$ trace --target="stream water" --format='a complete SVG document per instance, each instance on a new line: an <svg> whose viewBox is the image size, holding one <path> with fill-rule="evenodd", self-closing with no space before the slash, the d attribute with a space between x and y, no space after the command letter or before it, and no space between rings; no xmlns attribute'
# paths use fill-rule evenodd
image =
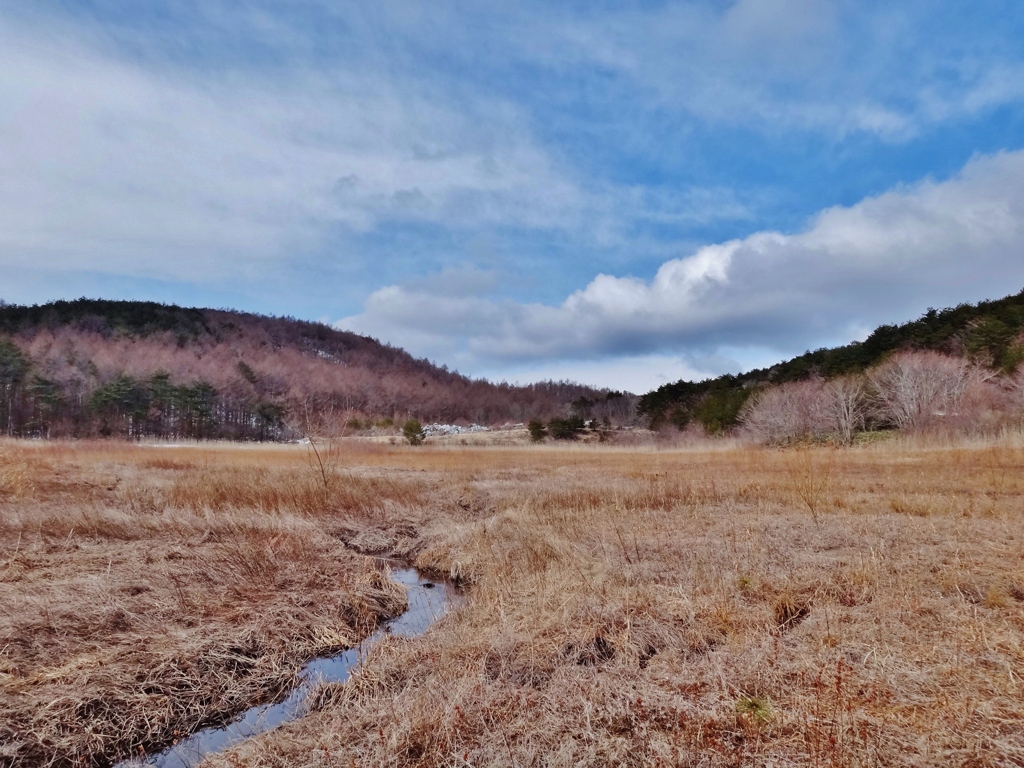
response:
<svg viewBox="0 0 1024 768"><path fill-rule="evenodd" d="M453 598L453 590L448 584L425 579L414 568L393 568L392 577L407 588L408 608L404 613L386 622L371 635L356 646L339 654L310 661L299 674L299 683L283 701L251 708L232 722L224 726L200 730L160 753L119 763L115 768L136 768L140 766L156 766L160 768L194 768L206 757L234 746L247 739L301 717L305 711L306 701L322 682L346 682L355 667L382 638L388 635L411 637L421 634L447 611Z"/></svg>

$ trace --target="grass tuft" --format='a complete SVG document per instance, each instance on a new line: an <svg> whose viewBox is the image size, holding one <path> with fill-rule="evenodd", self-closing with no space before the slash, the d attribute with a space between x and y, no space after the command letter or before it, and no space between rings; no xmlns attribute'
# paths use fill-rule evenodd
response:
<svg viewBox="0 0 1024 768"><path fill-rule="evenodd" d="M741 718L750 720L760 724L768 723L772 719L773 713L769 700L763 697L744 694L739 697L736 702L735 707L737 715Z"/></svg>

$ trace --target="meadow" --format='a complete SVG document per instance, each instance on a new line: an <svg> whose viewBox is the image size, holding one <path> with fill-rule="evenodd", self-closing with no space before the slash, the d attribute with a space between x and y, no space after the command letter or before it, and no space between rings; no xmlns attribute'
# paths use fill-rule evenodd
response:
<svg viewBox="0 0 1024 768"><path fill-rule="evenodd" d="M1024 438L1011 434L983 440L894 439L848 449L817 447L766 449L721 440L681 447L388 445L350 441L321 446L319 459L305 447L211 444L171 447L109 442L0 442L0 766L103 765L156 749L258 702L282 697L304 660L350 646L404 606L405 597L370 554L398 557L465 587L459 606L419 638L389 638L377 646L348 683L324 686L306 717L207 760L205 766L416 766L1021 765L1024 753Z"/></svg>

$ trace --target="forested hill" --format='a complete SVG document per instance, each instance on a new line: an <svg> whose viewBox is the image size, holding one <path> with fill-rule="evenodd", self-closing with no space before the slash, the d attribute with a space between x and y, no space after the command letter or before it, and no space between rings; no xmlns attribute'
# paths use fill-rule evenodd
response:
<svg viewBox="0 0 1024 768"><path fill-rule="evenodd" d="M495 423L558 416L571 402L584 398L599 400L607 393L564 381L515 386L472 379L372 339L317 323L221 310L187 308L148 302L80 300L29 306L0 304L0 434L45 436L109 434L135 437L146 435L201 438L272 439L296 435L301 420L328 414L356 427L414 416L422 421Z"/></svg>
<svg viewBox="0 0 1024 768"><path fill-rule="evenodd" d="M816 375L826 379L865 371L896 350L930 350L969 357L1004 371L1013 371L1024 358L1024 291L1002 299L958 306L941 310L930 309L919 318L900 325L881 325L863 341L834 348L812 351L768 368L696 382L681 381L663 386L642 396L637 411L650 419L653 425L669 422L682 426L697 421L712 433L736 424L741 407L758 386L796 381Z"/></svg>

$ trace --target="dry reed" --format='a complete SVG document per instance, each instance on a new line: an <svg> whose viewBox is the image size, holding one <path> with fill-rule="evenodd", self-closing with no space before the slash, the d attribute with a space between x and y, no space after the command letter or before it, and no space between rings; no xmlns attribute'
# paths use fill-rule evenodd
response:
<svg viewBox="0 0 1024 768"><path fill-rule="evenodd" d="M196 725L201 706L210 718L278 692L299 659L320 651L321 627L340 645L396 603L353 550L402 554L469 585L464 605L418 640L391 638L378 647L348 684L322 690L316 712L209 761L209 766L291 766L908 765L1015 765L1024 763L1021 692L1024 657L1024 448L1015 434L997 440L962 442L899 439L842 451L826 449L552 447L422 448L353 446L342 451L333 495L322 495L300 448L195 447L174 450L101 444L3 447L31 481L30 491L2 496L0 575L0 683L4 688L0 727L31 728L36 752L13 753L10 765L85 758L94 764L149 743L137 735ZM92 721L131 724L135 741L71 732ZM41 702L66 700L71 704L42 712Z"/></svg>
<svg viewBox="0 0 1024 768"><path fill-rule="evenodd" d="M470 582L466 605L419 640L389 640L363 665L352 682L323 691L319 712L210 761L209 766L311 766L890 765L1016 765L1024 762L1024 713L1020 706L1024 635L1024 539L1024 453L1015 441L949 446L902 442L851 450L620 451L614 449L396 453L374 456L371 463L438 473L447 496L420 520L419 563Z"/></svg>
<svg viewBox="0 0 1024 768"><path fill-rule="evenodd" d="M0 444L0 705L0 766L99 765L165 745L200 726L216 723L249 706L281 697L305 660L351 645L404 605L404 595L366 558L353 553L336 534L340 524L394 510L403 498L416 499L416 489L388 478L339 477L338 492L327 499L312 492L301 462L278 462L262 471L248 465L252 455L231 449L187 451L182 455L128 445Z"/></svg>

